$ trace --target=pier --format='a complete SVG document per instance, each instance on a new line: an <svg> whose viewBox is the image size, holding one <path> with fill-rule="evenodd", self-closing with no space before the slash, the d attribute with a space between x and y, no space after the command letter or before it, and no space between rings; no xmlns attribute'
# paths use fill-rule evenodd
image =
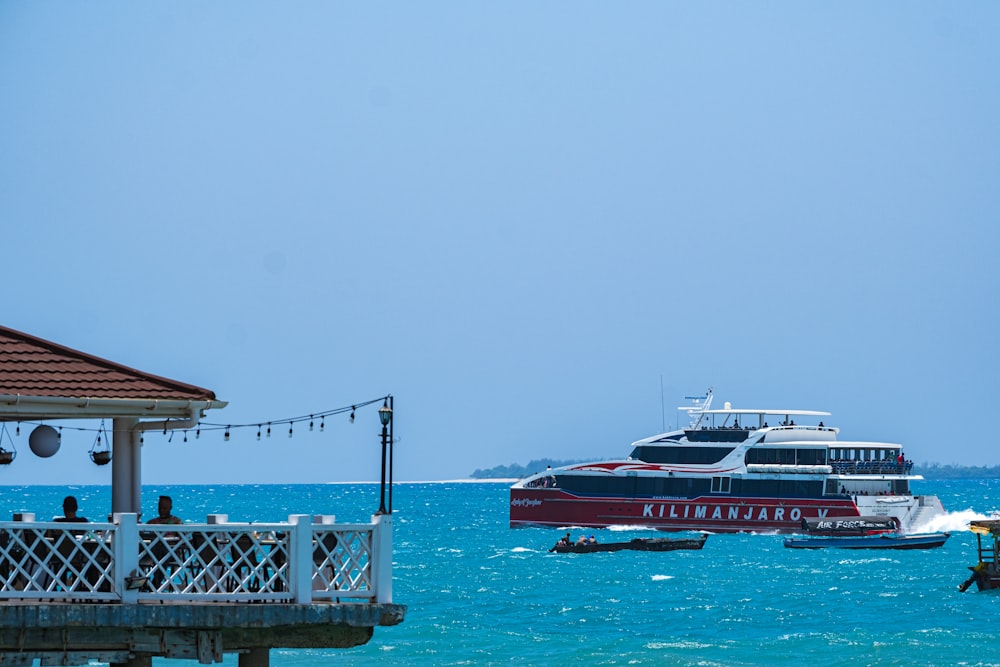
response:
<svg viewBox="0 0 1000 667"><path fill-rule="evenodd" d="M241 667L267 666L269 648L345 648L369 642L375 627L401 623L406 608L392 603L391 560L391 515L373 515L371 524L335 524L332 517L292 515L287 522L262 524L228 523L222 515L210 515L206 524L139 525L134 514L120 514L110 523L72 524L34 521L30 514L0 525L0 665L31 665L36 658L41 664L82 665L92 659L117 665L144 665L153 656L192 659L204 664L222 661L223 652L239 653Z"/></svg>
<svg viewBox="0 0 1000 667"><path fill-rule="evenodd" d="M380 506L368 523L338 523L333 515L292 514L283 522L230 523L226 514L211 514L199 523L141 523L141 434L145 432L195 429L207 410L226 407L211 391L141 372L0 326L0 423L34 424L60 419L109 419L114 422L108 449L89 453L94 465L111 464L111 506L107 522L39 521L33 512L20 512L0 523L0 665L83 665L95 660L117 666L149 667L154 657L194 660L203 665L221 662L225 653L238 654L240 667L268 667L270 648L348 648L369 642L376 627L401 624L407 608L392 599L392 396L381 397L382 471ZM37 424L29 439L32 452L44 459L57 453L61 444L53 427ZM5 448L0 438L0 466L15 465L16 453Z"/></svg>

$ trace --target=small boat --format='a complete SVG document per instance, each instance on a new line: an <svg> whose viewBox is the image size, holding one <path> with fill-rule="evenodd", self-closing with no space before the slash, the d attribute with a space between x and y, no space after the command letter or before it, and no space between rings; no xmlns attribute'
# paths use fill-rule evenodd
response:
<svg viewBox="0 0 1000 667"><path fill-rule="evenodd" d="M998 567L998 556L1000 556L1000 520L979 520L970 522L969 529L976 535L977 541L978 564L968 567L972 572L971 576L959 586L959 590L963 592L975 583L979 591L992 590L1000 587L1000 567ZM987 536L987 540L984 546L983 536Z"/></svg>
<svg viewBox="0 0 1000 667"><path fill-rule="evenodd" d="M802 528L807 534L815 536L860 536L887 533L895 533L899 531L899 522L892 516L859 516L855 517L812 519L803 519L801 523Z"/></svg>
<svg viewBox="0 0 1000 667"><path fill-rule="evenodd" d="M550 552L563 553L576 553L609 552L625 550L650 551L697 550L702 549L709 535L706 533L697 538L635 538L626 542L574 544L564 544L558 543L549 550Z"/></svg>
<svg viewBox="0 0 1000 667"><path fill-rule="evenodd" d="M884 532L879 534L851 536L834 536L786 538L783 545L787 548L811 549L830 548L853 549L928 549L941 547L950 536L948 532L904 535L897 533Z"/></svg>

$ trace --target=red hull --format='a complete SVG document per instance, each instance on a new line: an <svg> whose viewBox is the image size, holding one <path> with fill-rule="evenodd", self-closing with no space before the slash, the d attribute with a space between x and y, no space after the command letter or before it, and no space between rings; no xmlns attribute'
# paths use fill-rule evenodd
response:
<svg viewBox="0 0 1000 667"><path fill-rule="evenodd" d="M617 525L637 525L666 531L753 532L801 533L801 519L812 519L861 516L859 510L851 500L831 499L724 498L707 496L694 499L662 499L584 498L572 496L557 489L511 489L510 526L558 526L603 527Z"/></svg>

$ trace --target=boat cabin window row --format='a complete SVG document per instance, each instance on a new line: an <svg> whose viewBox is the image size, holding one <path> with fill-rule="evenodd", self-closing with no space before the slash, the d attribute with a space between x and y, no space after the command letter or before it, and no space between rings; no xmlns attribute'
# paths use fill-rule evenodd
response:
<svg viewBox="0 0 1000 667"><path fill-rule="evenodd" d="M567 492L585 496L591 495L600 496L632 496L640 498L654 498L665 497L692 498L711 495L730 494L748 497L769 497L815 498L823 495L823 482L818 480L803 480L799 479L777 480L731 478L721 476L712 478L672 476L638 476L614 477L583 475L556 475L556 485Z"/></svg>
<svg viewBox="0 0 1000 667"><path fill-rule="evenodd" d="M680 446L657 446L637 446L631 454L630 458L648 463L663 464L708 464L717 463L733 451L734 447L703 447L686 445Z"/></svg>
<svg viewBox="0 0 1000 667"><path fill-rule="evenodd" d="M750 464L808 465L824 465L828 462L826 456L827 452L826 448L792 448L762 447L758 446L748 450L745 457L745 463Z"/></svg>
<svg viewBox="0 0 1000 667"><path fill-rule="evenodd" d="M884 448L858 448L830 447L830 454L831 460L844 461L896 461L900 453L899 448L882 449Z"/></svg>
<svg viewBox="0 0 1000 667"><path fill-rule="evenodd" d="M909 481L905 479L897 479L881 481L874 484L865 480L842 480L835 478L829 478L826 483L826 495L910 495Z"/></svg>

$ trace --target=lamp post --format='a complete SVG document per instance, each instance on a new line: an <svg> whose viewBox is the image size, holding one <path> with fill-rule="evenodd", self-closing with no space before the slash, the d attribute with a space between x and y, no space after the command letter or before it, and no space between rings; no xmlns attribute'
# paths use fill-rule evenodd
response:
<svg viewBox="0 0 1000 667"><path fill-rule="evenodd" d="M392 499L393 495L393 472L394 468L393 463L394 441L393 432L394 420L390 419L388 436L389 440L388 444L389 448L388 479L388 512L392 515L393 505ZM394 411L394 400L392 395L389 395L389 407L390 411Z"/></svg>
<svg viewBox="0 0 1000 667"><path fill-rule="evenodd" d="M392 419L392 410L388 405L387 399L385 399L382 407L378 411L380 420L382 425L381 442L382 446L380 504L377 514L386 514L386 467L387 455L388 427Z"/></svg>

